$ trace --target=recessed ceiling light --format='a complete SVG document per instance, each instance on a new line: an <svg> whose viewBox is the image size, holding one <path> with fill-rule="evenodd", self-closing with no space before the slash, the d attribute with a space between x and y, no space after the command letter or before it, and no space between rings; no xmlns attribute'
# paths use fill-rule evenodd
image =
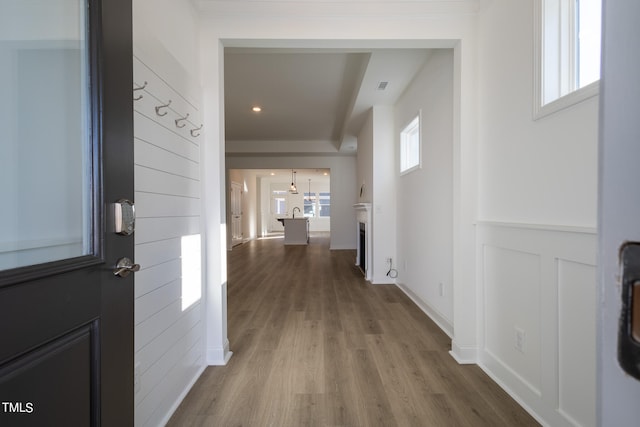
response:
<svg viewBox="0 0 640 427"><path fill-rule="evenodd" d="M252 109L252 111L258 113L256 112L261 112L262 110L263 109L259 106L253 106Z"/></svg>

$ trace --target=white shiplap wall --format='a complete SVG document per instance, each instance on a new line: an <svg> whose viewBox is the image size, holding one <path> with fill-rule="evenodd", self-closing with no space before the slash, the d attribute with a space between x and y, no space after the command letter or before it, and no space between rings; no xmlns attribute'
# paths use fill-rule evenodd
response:
<svg viewBox="0 0 640 427"><path fill-rule="evenodd" d="M139 380L135 394L135 426L163 425L204 368L201 302L202 289L201 258L201 217L200 144L202 131L191 131L200 126L200 113L197 103L181 91L188 76L180 72L180 67L154 68L137 54L134 58L134 83L137 88L146 84L146 89L134 92L135 97L142 95L141 99L134 101L135 147L135 196L137 219L135 258L142 267L136 275L135 288L135 362ZM156 107L167 104L170 99L171 105L156 112ZM175 122L189 113L188 120Z"/></svg>

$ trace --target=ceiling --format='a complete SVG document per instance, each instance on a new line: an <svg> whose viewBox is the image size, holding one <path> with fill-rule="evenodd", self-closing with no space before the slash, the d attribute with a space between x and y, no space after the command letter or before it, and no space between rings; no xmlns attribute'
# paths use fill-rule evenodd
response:
<svg viewBox="0 0 640 427"><path fill-rule="evenodd" d="M353 152L356 148L356 138L371 107L375 105L394 105L429 56L430 49L326 49L244 48L234 47L225 49L224 63L225 117L226 141L263 141L296 143L296 151L305 152L305 144L321 141L329 142L336 151ZM252 106L260 106L263 110L258 113L252 111ZM379 88L381 82L387 82L384 91Z"/></svg>

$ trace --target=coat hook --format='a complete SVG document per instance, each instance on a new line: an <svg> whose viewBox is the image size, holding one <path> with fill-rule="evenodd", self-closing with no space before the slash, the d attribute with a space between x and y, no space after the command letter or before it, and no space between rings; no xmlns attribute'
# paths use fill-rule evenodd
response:
<svg viewBox="0 0 640 427"><path fill-rule="evenodd" d="M200 130L204 127L203 126L201 123L200 127L192 129L190 131L192 137L196 137L200 135L201 134L196 132Z"/></svg>
<svg viewBox="0 0 640 427"><path fill-rule="evenodd" d="M181 121L184 121L188 119L189 115L189 113L187 113L186 116L176 119L175 122L176 127L181 128L182 128L186 125L184 123L180 124Z"/></svg>
<svg viewBox="0 0 640 427"><path fill-rule="evenodd" d="M167 104L158 106L155 107L156 114L159 116L164 116L168 113L166 111L162 113L160 113L160 109L169 107L172 101L170 99Z"/></svg>
<svg viewBox="0 0 640 427"><path fill-rule="evenodd" d="M148 83L146 82L148 81L144 81L143 85L139 87L133 89L134 92L137 91L145 89ZM143 96L142 94L137 97L134 97L133 100L136 101L137 101L143 98Z"/></svg>

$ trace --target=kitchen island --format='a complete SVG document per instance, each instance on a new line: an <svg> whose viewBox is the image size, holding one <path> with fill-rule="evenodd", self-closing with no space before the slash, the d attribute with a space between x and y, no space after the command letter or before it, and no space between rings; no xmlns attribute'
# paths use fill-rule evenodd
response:
<svg viewBox="0 0 640 427"><path fill-rule="evenodd" d="M284 245L307 245L309 241L309 222L308 218L278 218L277 220L283 224L284 228Z"/></svg>

